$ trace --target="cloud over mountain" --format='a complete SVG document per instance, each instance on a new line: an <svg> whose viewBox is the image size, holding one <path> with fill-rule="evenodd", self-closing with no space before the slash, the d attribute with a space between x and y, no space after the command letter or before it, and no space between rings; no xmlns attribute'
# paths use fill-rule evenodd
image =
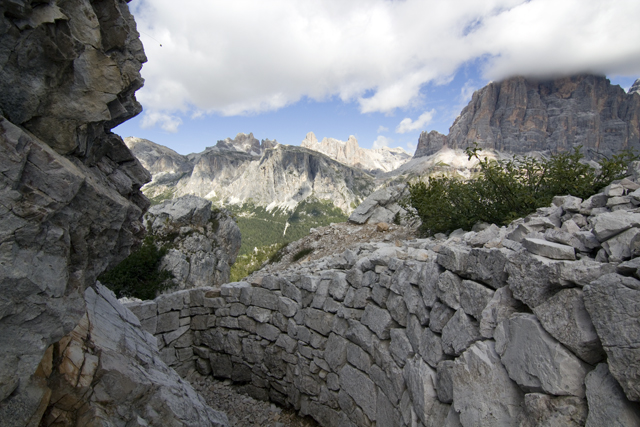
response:
<svg viewBox="0 0 640 427"><path fill-rule="evenodd" d="M640 7L638 0L486 0L425 1L353 0L308 0L238 1L186 0L180 3L168 0L135 0L131 4L150 60L142 70L147 83L138 97L149 113L157 114L146 121L174 129L176 122L170 113L216 113L228 116L272 111L304 99L325 100L335 96L346 102L357 102L361 112L393 113L396 109L419 106L426 98L420 89L427 83L443 84L449 81L460 66L473 61L481 65L485 78L498 79L514 74L553 75L583 72L629 75L640 75L640 27L637 23Z"/></svg>

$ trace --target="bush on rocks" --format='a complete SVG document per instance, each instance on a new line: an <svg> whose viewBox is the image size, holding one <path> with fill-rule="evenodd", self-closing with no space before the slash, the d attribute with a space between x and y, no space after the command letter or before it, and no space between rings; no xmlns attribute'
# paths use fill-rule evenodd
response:
<svg viewBox="0 0 640 427"><path fill-rule="evenodd" d="M466 149L469 159L475 158L479 161L480 173L478 177L467 181L453 177L440 176L429 178L427 182L408 183L409 193L407 204L414 209L407 210L422 221L420 231L426 235L452 231L459 228L470 230L473 225L479 222L505 224L534 212L537 208L549 205L554 196L568 194L585 199L613 181L624 177L629 163L638 157L630 151L599 160L597 168L585 162L579 146L572 152L554 154L548 158L538 159L527 156L519 156L509 160L496 160L479 158L480 149L476 146Z"/></svg>

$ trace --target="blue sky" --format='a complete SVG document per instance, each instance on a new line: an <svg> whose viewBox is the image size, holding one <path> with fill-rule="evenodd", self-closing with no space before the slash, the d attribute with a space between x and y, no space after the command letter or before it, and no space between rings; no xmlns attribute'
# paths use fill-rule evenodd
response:
<svg viewBox="0 0 640 427"><path fill-rule="evenodd" d="M354 134L362 147L399 146L413 154L421 130L446 132L473 92L491 81L514 75L552 76L583 72L606 74L615 83L627 89L640 74L640 28L634 20L640 15L640 2L592 0L458 0L443 2L424 0L391 1L387 0L308 0L236 1L188 0L178 3L168 0L133 0L130 4L149 60L141 70L147 84L136 94L145 109L143 113L113 130L120 135L147 138L184 154L198 152L224 138L251 132L259 139L277 139L280 143L298 145L310 130L319 138L331 137L343 140Z"/></svg>

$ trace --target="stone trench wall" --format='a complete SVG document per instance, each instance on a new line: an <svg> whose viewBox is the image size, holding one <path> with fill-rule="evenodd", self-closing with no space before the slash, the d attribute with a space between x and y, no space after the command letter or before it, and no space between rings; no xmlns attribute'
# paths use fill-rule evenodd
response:
<svg viewBox="0 0 640 427"><path fill-rule="evenodd" d="M293 406L302 414L311 414L322 426L490 426L495 425L600 426L617 419L618 425L640 425L640 322L640 283L638 275L640 244L640 185L625 179L585 201L569 196L555 198L553 205L501 229L493 225L479 232L455 232L447 238L369 244L317 261L300 264L281 273L246 282L228 283L219 289L198 288L160 296L156 300L128 304L146 330L155 335L163 359L183 376L192 369L242 383L246 392L255 397Z"/></svg>

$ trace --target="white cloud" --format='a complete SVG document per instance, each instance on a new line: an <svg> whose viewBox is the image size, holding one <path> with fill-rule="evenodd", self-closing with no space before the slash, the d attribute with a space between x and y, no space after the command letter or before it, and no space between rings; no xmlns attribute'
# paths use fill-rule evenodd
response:
<svg viewBox="0 0 640 427"><path fill-rule="evenodd" d="M424 127L431 122L436 111L433 109L420 115L416 122L409 118L406 118L401 121L395 129L396 133L405 133L418 130L423 130Z"/></svg>
<svg viewBox="0 0 640 427"><path fill-rule="evenodd" d="M157 125L162 129L167 132L171 133L175 133L178 131L178 127L183 123L181 118L172 115L159 112L155 111L149 111L143 116L142 121L140 126L144 129L152 128Z"/></svg>
<svg viewBox="0 0 640 427"><path fill-rule="evenodd" d="M416 146L416 145L410 142L407 142L406 144L407 150L410 154L411 153L415 152Z"/></svg>
<svg viewBox="0 0 640 427"><path fill-rule="evenodd" d="M389 129L386 127L382 125L380 125L377 130L377 133L387 132Z"/></svg>
<svg viewBox="0 0 640 427"><path fill-rule="evenodd" d="M547 76L580 72L590 72L633 76L640 73L640 30L637 19L640 14L640 2L636 0L454 0L447 1L329 0L239 0L235 1L215 0L133 0L131 4L149 60L142 70L146 83L137 95L147 111L165 113L198 111L226 115L252 114L276 110L306 97L315 100L326 100L335 95L344 101L357 102L362 112L392 113L399 108L418 108L424 101L420 90L426 83L445 84L464 63L479 60L484 64L484 78L497 80L514 74ZM146 121L177 128L176 121L145 117Z"/></svg>
<svg viewBox="0 0 640 427"><path fill-rule="evenodd" d="M394 143L393 139L391 139L381 135L380 134L374 142L372 147L373 149L377 149L385 147L390 147L390 144Z"/></svg>

